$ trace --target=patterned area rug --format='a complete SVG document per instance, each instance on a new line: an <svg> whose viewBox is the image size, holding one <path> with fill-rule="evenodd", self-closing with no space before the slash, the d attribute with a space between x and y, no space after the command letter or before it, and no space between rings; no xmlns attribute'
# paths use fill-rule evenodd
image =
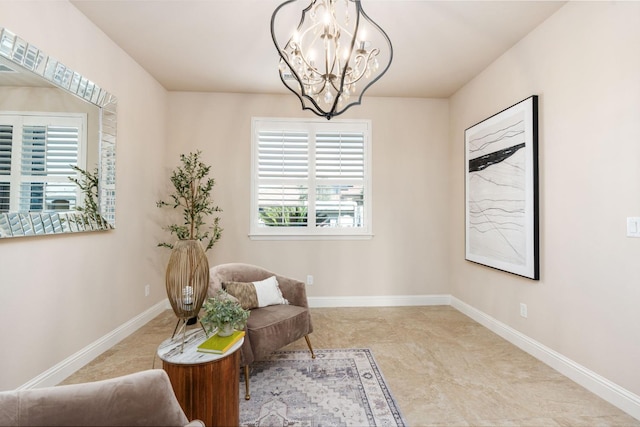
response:
<svg viewBox="0 0 640 427"><path fill-rule="evenodd" d="M315 350L316 359L311 359L309 351L282 351L273 353L268 360L257 362L251 365L250 388L251 398L248 402L244 398L244 378L241 374L240 395L240 425L249 427L286 426L406 426L405 422L369 349L336 349L332 350Z"/></svg>

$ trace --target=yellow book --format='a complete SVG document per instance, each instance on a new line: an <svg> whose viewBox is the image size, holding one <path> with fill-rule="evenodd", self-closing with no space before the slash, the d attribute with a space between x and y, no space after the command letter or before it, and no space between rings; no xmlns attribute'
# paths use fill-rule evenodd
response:
<svg viewBox="0 0 640 427"><path fill-rule="evenodd" d="M207 339L203 343L198 346L197 351L202 352L208 353L223 354L227 351L238 341L245 335L245 331L236 331L229 336L225 337L221 337L216 334Z"/></svg>

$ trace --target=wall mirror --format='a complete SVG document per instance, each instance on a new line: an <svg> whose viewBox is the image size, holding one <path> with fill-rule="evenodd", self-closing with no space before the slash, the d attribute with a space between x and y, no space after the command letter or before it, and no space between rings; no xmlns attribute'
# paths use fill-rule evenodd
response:
<svg viewBox="0 0 640 427"><path fill-rule="evenodd" d="M115 227L115 160L117 99L92 81L72 70L5 28L0 27L0 238L107 230Z"/></svg>

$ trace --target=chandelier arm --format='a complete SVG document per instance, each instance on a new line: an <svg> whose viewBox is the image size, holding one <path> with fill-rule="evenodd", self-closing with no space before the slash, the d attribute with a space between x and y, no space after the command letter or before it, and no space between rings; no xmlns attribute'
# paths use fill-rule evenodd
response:
<svg viewBox="0 0 640 427"><path fill-rule="evenodd" d="M362 79L365 75L367 70L370 59L377 55L379 53L379 49L376 48L371 51L366 54L368 55L361 54L357 56L363 61L365 65L362 69L359 74L352 72L349 74L355 76L352 80L349 80L347 84L355 83Z"/></svg>
<svg viewBox="0 0 640 427"><path fill-rule="evenodd" d="M367 89L376 82L388 71L393 59L393 46L386 32L367 15L362 8L360 1L356 0L356 6L357 12L363 16L371 25L381 33L388 46L389 52L389 58L386 65L362 90L359 95L357 100L353 101L340 110L335 113L336 116L343 113L353 106L360 105L362 102L362 98Z"/></svg>
<svg viewBox="0 0 640 427"><path fill-rule="evenodd" d="M364 88L360 97L361 97L367 89L381 78L388 70L393 60L393 47L391 42L386 32L365 13L359 1L357 1L357 9L362 16L376 29L381 33L383 37L387 44L389 51L389 58L387 63L385 67L380 71L376 77L371 80L368 85ZM381 49L377 48L378 52Z"/></svg>
<svg viewBox="0 0 640 427"><path fill-rule="evenodd" d="M311 77L315 75L321 76L321 75L314 66L310 63L305 56L301 54L301 55L298 56L302 59L301 60L307 71L311 71ZM311 83L311 82L308 84L316 84L321 83L322 79L318 77L315 81Z"/></svg>
<svg viewBox="0 0 640 427"><path fill-rule="evenodd" d="M350 38L349 55L346 60L340 74L340 84L337 88L333 82L334 81L330 82L336 93L335 99L333 100L332 107L330 111L327 116L327 119L329 119L335 115L340 114L336 112L344 90L345 79L347 74L347 70L349 66L349 60L353 51L356 39L355 35L358 34L358 31L360 23L360 14L356 13L356 18L354 29L353 33ZM359 1L356 1L356 12L358 11ZM335 53L335 58L339 57L337 50Z"/></svg>
<svg viewBox="0 0 640 427"><path fill-rule="evenodd" d="M300 86L301 91L304 93L304 89L300 78L294 68L289 61L288 54L286 53L286 49L291 43L291 39L286 42L284 49L280 48L276 38L274 30L275 26L275 19L278 12L285 6L298 0L287 0L276 8L273 13L271 18L270 27L272 40L282 61L284 61L286 65ZM292 92L298 96L304 108L304 103L296 91L286 83L282 70L279 74L281 80L285 86ZM301 27L304 21L305 12L310 9L312 5L308 5L310 6L304 9L299 23L297 28Z"/></svg>
<svg viewBox="0 0 640 427"><path fill-rule="evenodd" d="M318 91L312 91L312 94L319 94L326 86L326 81L325 74L321 73L315 65L305 56L303 46L303 41L315 30L322 24L316 23L301 31L301 27L303 26L304 16L297 28L298 34L298 43L294 40L289 41L300 59L305 67L306 72L305 75L309 75L309 80L308 85L315 85L323 83L322 88ZM324 4L320 3L315 6L315 13L318 14L317 9L321 9L324 8ZM313 45L318 41L318 34L312 35L315 39L307 44ZM312 8L316 1L315 1L306 9L302 12L305 14ZM325 69L329 69L325 57Z"/></svg>
<svg viewBox="0 0 640 427"><path fill-rule="evenodd" d="M287 84L281 72L280 75L280 79L286 88L294 94L300 100L301 106L303 110L309 110L315 114L319 116L324 117L328 119L327 115L311 96L307 95L302 86L301 82L296 79L301 86L301 94L297 92ZM312 103L314 108L310 107L306 105L303 98L307 99Z"/></svg>

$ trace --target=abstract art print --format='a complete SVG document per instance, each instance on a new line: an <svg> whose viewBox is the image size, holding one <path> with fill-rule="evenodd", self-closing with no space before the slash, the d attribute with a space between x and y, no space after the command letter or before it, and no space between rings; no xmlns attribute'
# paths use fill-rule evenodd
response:
<svg viewBox="0 0 640 427"><path fill-rule="evenodd" d="M466 259L481 264L535 280L539 280L538 180L537 146L538 142L538 96L532 96L465 130Z"/></svg>

